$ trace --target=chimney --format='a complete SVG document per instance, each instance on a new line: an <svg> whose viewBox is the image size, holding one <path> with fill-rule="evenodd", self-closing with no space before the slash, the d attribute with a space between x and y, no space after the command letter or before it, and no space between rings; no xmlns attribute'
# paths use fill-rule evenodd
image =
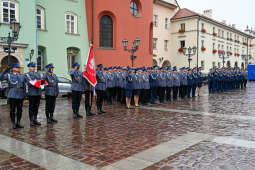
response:
<svg viewBox="0 0 255 170"><path fill-rule="evenodd" d="M226 20L222 20L222 23L226 25Z"/></svg>
<svg viewBox="0 0 255 170"><path fill-rule="evenodd" d="M204 16L209 17L207 18L212 18L212 9L208 9L210 10L204 10Z"/></svg>
<svg viewBox="0 0 255 170"><path fill-rule="evenodd" d="M236 28L236 24L232 24L232 28Z"/></svg>

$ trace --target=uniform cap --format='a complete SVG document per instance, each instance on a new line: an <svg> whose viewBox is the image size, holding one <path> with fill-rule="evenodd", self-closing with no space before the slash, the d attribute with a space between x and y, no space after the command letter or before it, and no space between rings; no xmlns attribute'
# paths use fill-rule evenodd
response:
<svg viewBox="0 0 255 170"><path fill-rule="evenodd" d="M29 67L35 67L37 65L33 62L31 62L26 66Z"/></svg>
<svg viewBox="0 0 255 170"><path fill-rule="evenodd" d="M17 63L16 63L12 65L10 69L16 68L20 68L20 65Z"/></svg>
<svg viewBox="0 0 255 170"><path fill-rule="evenodd" d="M72 67L73 68L77 67L76 66L80 67L81 66L77 63L74 63Z"/></svg>
<svg viewBox="0 0 255 170"><path fill-rule="evenodd" d="M51 63L47 65L44 67L48 69L50 68L54 68L54 65Z"/></svg>

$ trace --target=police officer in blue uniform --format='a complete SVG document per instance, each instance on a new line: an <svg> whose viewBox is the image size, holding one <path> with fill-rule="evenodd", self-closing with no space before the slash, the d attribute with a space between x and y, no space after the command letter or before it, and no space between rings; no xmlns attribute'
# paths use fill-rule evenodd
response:
<svg viewBox="0 0 255 170"><path fill-rule="evenodd" d="M173 76L171 71L171 67L170 66L167 68L166 77L166 101L171 101L171 98L172 94L171 96L173 85Z"/></svg>
<svg viewBox="0 0 255 170"><path fill-rule="evenodd" d="M194 68L193 71L192 75L193 77L192 93L192 97L195 97L195 94L198 82L197 68Z"/></svg>
<svg viewBox="0 0 255 170"><path fill-rule="evenodd" d="M25 97L26 89L25 79L24 75L20 74L20 65L18 64L13 64L10 68L3 71L0 75L0 80L7 80L9 85L8 100L9 100L10 108L10 116L12 124L12 128L15 129L20 128L24 128L20 123L22 117L22 113L23 101ZM10 69L11 71L11 73L7 73L9 72ZM17 117L16 115L17 113Z"/></svg>
<svg viewBox="0 0 255 170"><path fill-rule="evenodd" d="M193 79L192 70L190 69L188 69L187 80L187 86L186 95L189 99L190 98L191 90L194 82Z"/></svg>
<svg viewBox="0 0 255 170"><path fill-rule="evenodd" d="M59 81L57 76L53 73L54 69L54 65L53 64L49 64L45 67L47 70L48 71L44 74L42 79L46 81L47 81L47 85L45 87L45 98L46 102L45 107L45 112L48 124L53 123L57 123L57 121L54 117L55 106L56 104L56 99L59 93L59 87L58 85Z"/></svg>
<svg viewBox="0 0 255 170"><path fill-rule="evenodd" d="M35 71L36 64L33 61L26 66L29 68L29 72L25 74L25 78L28 89L29 110L30 125L33 126L37 125L41 125L41 123L37 121L38 110L40 105L40 102L42 91L40 87L36 87L30 82L34 82L39 81L42 86L44 83L44 82L41 78L41 77L40 73L36 72Z"/></svg>
<svg viewBox="0 0 255 170"><path fill-rule="evenodd" d="M177 71L177 67L175 67L177 66L173 67L173 100L177 100L178 92L179 92L180 82L179 76Z"/></svg>
<svg viewBox="0 0 255 170"><path fill-rule="evenodd" d="M96 104L97 106L98 114L107 113L102 109L104 96L105 95L106 85L106 79L102 71L103 70L103 66L104 65L100 64L96 67L98 68L96 72L97 84L95 88L97 96Z"/></svg>
<svg viewBox="0 0 255 170"><path fill-rule="evenodd" d="M70 74L72 81L71 89L72 91L72 102L73 118L81 118L83 117L79 114L79 110L82 97L83 87L83 81L84 77L82 72L80 70L79 72L80 66L78 63L74 63L72 67L73 69L70 73Z"/></svg>
<svg viewBox="0 0 255 170"><path fill-rule="evenodd" d="M153 66L155 67L151 68L151 71L149 75L150 86L151 92L151 104L155 104L156 103L157 95L158 80L156 79L158 79L158 75L157 66Z"/></svg>

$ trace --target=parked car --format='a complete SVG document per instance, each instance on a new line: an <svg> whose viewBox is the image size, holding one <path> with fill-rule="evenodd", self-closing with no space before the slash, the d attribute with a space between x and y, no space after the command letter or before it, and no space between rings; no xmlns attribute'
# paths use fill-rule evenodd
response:
<svg viewBox="0 0 255 170"><path fill-rule="evenodd" d="M58 76L59 81L58 86L59 84L59 97L70 97L71 95L71 80L68 79L64 77L60 76ZM0 97L5 98L7 98L8 92L8 82L6 81L2 81L0 86ZM43 99L44 97L44 92L42 97ZM26 91L28 92L28 88ZM41 89L44 90L44 88Z"/></svg>

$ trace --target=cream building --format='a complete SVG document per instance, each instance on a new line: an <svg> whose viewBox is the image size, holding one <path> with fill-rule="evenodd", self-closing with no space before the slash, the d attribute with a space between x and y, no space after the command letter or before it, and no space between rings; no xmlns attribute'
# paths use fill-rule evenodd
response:
<svg viewBox="0 0 255 170"><path fill-rule="evenodd" d="M197 66L202 67L204 72L208 72L210 68L215 67L223 67L223 56L220 59L219 52L224 52L224 60L225 58L224 67L237 67L245 68L248 63L253 62L255 54L255 49L254 32L248 29L243 32L235 28L235 25L227 25L226 21L220 22L217 21L212 18L212 10L206 10L203 15L199 14L188 9L184 8L179 10L171 19L171 50L171 64L178 67L189 66L188 57L183 55L182 49L185 47L198 47L195 55L191 57L191 67L195 67ZM245 62L245 58L249 58L249 61Z"/></svg>
<svg viewBox="0 0 255 170"><path fill-rule="evenodd" d="M153 12L154 16L153 21L154 28L153 29L153 63L157 65L163 66L167 66L171 65L172 58L171 53L172 55L171 48L172 44L171 39L172 26L171 25L170 20L175 14L179 9L179 6L176 0L154 0Z"/></svg>

